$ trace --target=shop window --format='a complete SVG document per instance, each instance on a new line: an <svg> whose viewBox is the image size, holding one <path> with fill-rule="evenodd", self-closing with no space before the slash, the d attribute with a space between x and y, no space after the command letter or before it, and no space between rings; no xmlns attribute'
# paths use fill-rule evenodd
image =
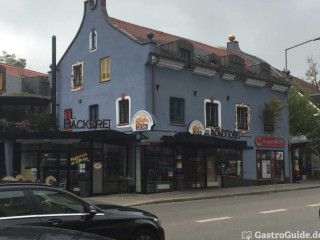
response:
<svg viewBox="0 0 320 240"><path fill-rule="evenodd" d="M0 91L3 91L4 90L4 86L3 88L4 85L3 80L3 74L4 73L0 72Z"/></svg>
<svg viewBox="0 0 320 240"><path fill-rule="evenodd" d="M109 81L110 79L110 75L111 61L110 57L106 57L106 58L101 59L100 64L100 73L101 71L100 80L102 82Z"/></svg>
<svg viewBox="0 0 320 240"><path fill-rule="evenodd" d="M285 167L284 162L284 152L282 151L262 151L258 150L256 153L257 167L257 179L276 179L277 184L285 181L284 168Z"/></svg>
<svg viewBox="0 0 320 240"><path fill-rule="evenodd" d="M65 125L64 123L65 128L63 129L66 131L71 131L72 129L73 128L68 128L65 126L70 126L71 125L72 115L72 109L67 109L65 110L64 111L64 121ZM70 124L65 124L68 123Z"/></svg>
<svg viewBox="0 0 320 240"><path fill-rule="evenodd" d="M236 131L250 132L250 109L248 105L240 104L238 105L236 105Z"/></svg>
<svg viewBox="0 0 320 240"><path fill-rule="evenodd" d="M185 120L184 120L185 102L185 100L184 99L171 97L170 100L170 123L180 124L184 124Z"/></svg>
<svg viewBox="0 0 320 240"><path fill-rule="evenodd" d="M71 89L74 90L82 90L83 88L83 62L77 62L76 64L72 65L72 72L71 85Z"/></svg>
<svg viewBox="0 0 320 240"><path fill-rule="evenodd" d="M220 149L219 154L219 159L218 168L219 172L223 175L236 176L241 177L242 175L242 151L239 149Z"/></svg>
<svg viewBox="0 0 320 240"><path fill-rule="evenodd" d="M98 120L99 118L99 106L97 105L91 105L92 106L89 106L90 118L91 122L93 120Z"/></svg>
<svg viewBox="0 0 320 240"><path fill-rule="evenodd" d="M90 33L89 38L89 51L92 52L96 50L97 48L97 31L96 33L95 29L94 27Z"/></svg>
<svg viewBox="0 0 320 240"><path fill-rule="evenodd" d="M205 101L205 125L207 129L210 129L211 127L216 128L221 127L221 106L220 102L215 100L211 102L211 100L207 99Z"/></svg>
<svg viewBox="0 0 320 240"><path fill-rule="evenodd" d="M185 49L181 48L180 51L180 57L186 60L187 62L186 64L185 62L184 68L188 68L189 69L191 68L190 61L191 55L190 50Z"/></svg>
<svg viewBox="0 0 320 240"><path fill-rule="evenodd" d="M129 96L125 96L125 97L117 99L116 103L117 125L119 128L124 127L128 127L129 123L130 125L131 106L131 100Z"/></svg>

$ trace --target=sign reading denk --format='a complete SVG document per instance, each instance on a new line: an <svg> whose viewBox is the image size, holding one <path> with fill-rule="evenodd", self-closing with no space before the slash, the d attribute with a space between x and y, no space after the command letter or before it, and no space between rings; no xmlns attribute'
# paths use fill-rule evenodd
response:
<svg viewBox="0 0 320 240"><path fill-rule="evenodd" d="M188 131L192 134L199 135L204 135L205 131L205 129L203 125L200 121L196 120L192 122L191 122L188 127Z"/></svg>
<svg viewBox="0 0 320 240"><path fill-rule="evenodd" d="M256 145L259 147L267 147L284 148L285 146L285 139L280 137L267 137L257 136L256 139Z"/></svg>
<svg viewBox="0 0 320 240"><path fill-rule="evenodd" d="M151 114L146 111L142 110L141 110L137 112L132 119L131 124L131 128L132 128L134 132L139 131L147 131L152 129L155 124L155 122Z"/></svg>

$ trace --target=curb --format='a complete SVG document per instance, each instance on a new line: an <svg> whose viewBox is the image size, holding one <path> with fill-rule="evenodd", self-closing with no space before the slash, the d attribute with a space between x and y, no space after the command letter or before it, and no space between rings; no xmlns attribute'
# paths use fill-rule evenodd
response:
<svg viewBox="0 0 320 240"><path fill-rule="evenodd" d="M214 199L225 198L241 196L257 195L270 194L284 192L294 191L298 190L302 190L315 189L320 188L320 184L316 186L303 187L299 187L284 189L277 189L265 191L265 190L253 192L248 192L229 194L215 195L207 196L193 197L179 198L167 199L150 201L139 203L124 205L130 207L136 206L151 205L153 205L167 203L175 203L191 201L202 200Z"/></svg>

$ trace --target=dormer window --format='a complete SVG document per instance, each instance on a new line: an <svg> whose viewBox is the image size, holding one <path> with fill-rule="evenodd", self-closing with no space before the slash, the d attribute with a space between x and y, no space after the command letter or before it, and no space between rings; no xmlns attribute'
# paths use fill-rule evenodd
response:
<svg viewBox="0 0 320 240"><path fill-rule="evenodd" d="M191 68L190 64L190 60L191 56L190 50L185 49L181 48L180 51L180 57L186 60L187 62L186 64L185 62L184 68L188 68L189 69Z"/></svg>
<svg viewBox="0 0 320 240"><path fill-rule="evenodd" d="M91 52L96 50L97 48L97 31L96 33L95 28L93 28L90 34L89 39L89 51Z"/></svg>

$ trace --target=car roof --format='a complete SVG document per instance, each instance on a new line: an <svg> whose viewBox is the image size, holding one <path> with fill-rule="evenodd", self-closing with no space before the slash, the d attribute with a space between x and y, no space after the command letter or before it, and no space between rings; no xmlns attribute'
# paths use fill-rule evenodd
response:
<svg viewBox="0 0 320 240"><path fill-rule="evenodd" d="M4 182L0 182L0 187L5 187L9 186L7 187L20 186L18 187L24 186L29 187L27 186L36 187L34 186L43 187L53 187L54 189L54 186L45 184L38 183L26 182L16 182L6 181Z"/></svg>

